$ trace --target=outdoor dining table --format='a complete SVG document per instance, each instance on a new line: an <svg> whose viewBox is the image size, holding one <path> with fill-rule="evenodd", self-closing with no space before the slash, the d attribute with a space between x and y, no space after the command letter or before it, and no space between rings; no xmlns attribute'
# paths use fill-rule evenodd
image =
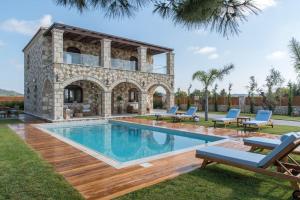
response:
<svg viewBox="0 0 300 200"><path fill-rule="evenodd" d="M243 122L248 121L252 120L251 119L250 117L244 116L240 116L238 117L237 118L237 126L240 127L238 126L243 124Z"/></svg>

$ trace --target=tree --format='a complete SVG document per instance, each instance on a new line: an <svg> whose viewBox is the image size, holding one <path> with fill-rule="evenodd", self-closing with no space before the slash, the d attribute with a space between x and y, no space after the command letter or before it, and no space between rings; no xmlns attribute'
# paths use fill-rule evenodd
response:
<svg viewBox="0 0 300 200"><path fill-rule="evenodd" d="M208 72L200 70L194 73L192 77L193 80L197 80L201 82L203 84L204 88L205 106L205 121L208 121L208 103L209 87L217 80L221 80L223 79L225 75L227 75L234 69L234 65L232 64L226 66L222 69L216 69L214 68L209 70Z"/></svg>
<svg viewBox="0 0 300 200"><path fill-rule="evenodd" d="M188 88L187 99L187 109L189 109L190 105L190 92L192 85L191 83Z"/></svg>
<svg viewBox="0 0 300 200"><path fill-rule="evenodd" d="M220 96L224 97L227 96L226 90L223 88L220 92Z"/></svg>
<svg viewBox="0 0 300 200"><path fill-rule="evenodd" d="M288 85L289 90L288 93L288 115L291 116L293 111L292 105L293 93L293 86L292 82L289 82Z"/></svg>
<svg viewBox="0 0 300 200"><path fill-rule="evenodd" d="M187 97L187 93L184 91L183 91L179 88L178 88L176 93L174 94L177 100L177 104L180 108L180 102L181 104L180 100L185 97Z"/></svg>
<svg viewBox="0 0 300 200"><path fill-rule="evenodd" d="M228 106L227 110L230 110L231 108L231 97L232 85L233 87L232 83L229 83L228 89L228 93L227 100Z"/></svg>
<svg viewBox="0 0 300 200"><path fill-rule="evenodd" d="M175 0L99 0L56 0L56 3L59 5L77 8L81 12L90 9L99 9L103 11L105 16L110 18L133 17L140 9L153 5L154 8L153 13L157 13L163 18L172 20L176 24L180 24L189 29L203 28L215 31L227 37L230 35L237 35L240 31L239 24L247 21L247 16L250 14L257 14L260 10L256 5L254 0Z"/></svg>
<svg viewBox="0 0 300 200"><path fill-rule="evenodd" d="M218 84L215 84L215 85L212 92L213 94L214 108L214 109L217 113L218 109L218 105L217 101L218 95L217 91L218 87Z"/></svg>
<svg viewBox="0 0 300 200"><path fill-rule="evenodd" d="M254 76L250 76L249 86L247 86L248 90L248 97L250 101L250 113L254 113L254 103L255 105L254 99L255 91L259 88L257 88L258 86L257 81L256 81Z"/></svg>
<svg viewBox="0 0 300 200"><path fill-rule="evenodd" d="M274 94L273 90L277 88L277 89L281 87L281 86L284 82L284 79L279 71L273 68L270 70L270 74L266 77L266 85L267 89L266 98L266 103L268 107L270 110L274 110L276 106L276 97Z"/></svg>
<svg viewBox="0 0 300 200"><path fill-rule="evenodd" d="M300 69L300 43L294 38L292 38L289 45L291 53L291 56L294 61L294 67L299 77Z"/></svg>

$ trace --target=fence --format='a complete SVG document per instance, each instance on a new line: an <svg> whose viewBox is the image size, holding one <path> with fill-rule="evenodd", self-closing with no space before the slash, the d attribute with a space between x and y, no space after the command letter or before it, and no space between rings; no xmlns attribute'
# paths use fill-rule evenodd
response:
<svg viewBox="0 0 300 200"><path fill-rule="evenodd" d="M22 110L24 109L24 97L22 96L0 96L0 106L11 107L17 107Z"/></svg>
<svg viewBox="0 0 300 200"><path fill-rule="evenodd" d="M199 110L203 110L204 108L204 103L203 99L199 98L191 97L190 98L186 97L175 97L175 104L179 105L180 109L186 109L188 104L188 100L190 105L197 106ZM230 104L232 108L239 108L244 112L250 112L250 98L248 97L231 97L231 100ZM288 113L288 97L282 97L282 98L278 100L274 111L272 111L276 114L280 114L285 115ZM216 101L217 109L217 111L227 111L228 109L228 98L226 97L218 97ZM296 96L292 98L292 103L293 113L295 115L300 115L300 96ZM253 101L254 103L254 110L255 112L260 109L262 109L266 106L264 104L263 97L258 96L260 97L254 97ZM214 98L209 98L209 110L211 111L215 111L215 102Z"/></svg>

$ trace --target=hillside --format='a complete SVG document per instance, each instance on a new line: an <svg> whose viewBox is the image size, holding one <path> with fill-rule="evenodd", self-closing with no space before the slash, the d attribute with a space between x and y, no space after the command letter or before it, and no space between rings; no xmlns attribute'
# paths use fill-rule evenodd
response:
<svg viewBox="0 0 300 200"><path fill-rule="evenodd" d="M8 90L0 89L0 96L23 96L23 94L13 91Z"/></svg>

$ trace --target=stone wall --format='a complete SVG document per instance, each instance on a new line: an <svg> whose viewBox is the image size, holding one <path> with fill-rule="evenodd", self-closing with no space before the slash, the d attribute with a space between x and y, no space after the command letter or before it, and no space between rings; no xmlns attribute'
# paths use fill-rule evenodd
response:
<svg viewBox="0 0 300 200"><path fill-rule="evenodd" d="M49 44L49 39L42 36L45 30L41 28L40 30L33 39L33 40L24 50L24 111L31 114L39 116L44 116L45 107L47 107L47 115L51 118L53 118L53 112L49 110L47 105L45 105L45 101L51 103L51 100L47 101L43 97L43 91L45 82L48 80L49 87L53 86L53 81L54 77L52 65L46 65L49 55L51 51L51 47ZM46 98L54 98L49 96Z"/></svg>

